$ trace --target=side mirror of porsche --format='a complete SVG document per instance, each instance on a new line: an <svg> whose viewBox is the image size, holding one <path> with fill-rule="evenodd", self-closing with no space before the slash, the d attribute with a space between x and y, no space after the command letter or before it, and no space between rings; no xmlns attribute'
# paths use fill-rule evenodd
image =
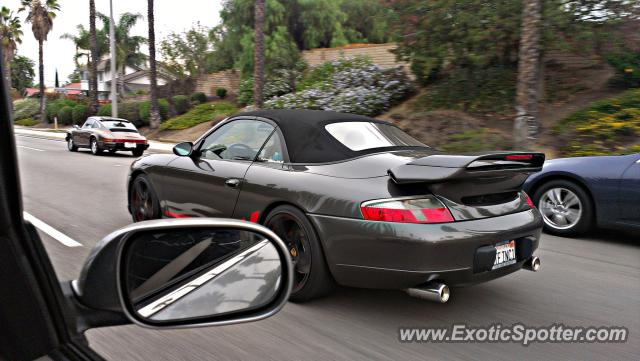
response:
<svg viewBox="0 0 640 361"><path fill-rule="evenodd" d="M174 154L180 156L189 156L192 154L193 150L193 143L189 142L182 142L173 147L173 152Z"/></svg>
<svg viewBox="0 0 640 361"><path fill-rule="evenodd" d="M73 127L75 129L80 129L80 126L76 124L74 124Z"/></svg>
<svg viewBox="0 0 640 361"><path fill-rule="evenodd" d="M145 221L128 226L108 235L93 249L77 281L72 281L70 290L72 306L81 311L76 324L79 333L91 328L132 322L142 326L157 328L175 328L222 325L259 320L275 314L284 306L291 292L293 278L291 258L283 241L267 228L253 223L235 220L198 218Z"/></svg>

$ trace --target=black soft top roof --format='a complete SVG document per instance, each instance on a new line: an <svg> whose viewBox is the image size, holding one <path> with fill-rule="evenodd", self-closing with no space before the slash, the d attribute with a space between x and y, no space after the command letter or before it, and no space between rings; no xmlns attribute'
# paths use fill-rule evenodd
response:
<svg viewBox="0 0 640 361"><path fill-rule="evenodd" d="M340 161L356 157L370 152L372 150L354 151L345 146L336 139L325 129L325 125L338 122L362 121L386 124L390 123L359 115L327 111L278 109L280 110L262 110L242 113L235 116L251 116L267 118L276 123L284 136L290 161L294 163L320 163Z"/></svg>

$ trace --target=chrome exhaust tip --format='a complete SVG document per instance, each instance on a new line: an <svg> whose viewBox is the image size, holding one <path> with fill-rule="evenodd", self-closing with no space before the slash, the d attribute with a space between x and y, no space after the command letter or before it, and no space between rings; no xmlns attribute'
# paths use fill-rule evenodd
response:
<svg viewBox="0 0 640 361"><path fill-rule="evenodd" d="M450 296L450 289L446 284L434 282L430 282L421 287L411 288L405 290L407 294L413 297L419 298L435 302L441 303L445 303L449 300Z"/></svg>
<svg viewBox="0 0 640 361"><path fill-rule="evenodd" d="M540 269L541 265L541 263L540 258L536 256L532 256L531 258L524 263L523 268L531 271L536 272Z"/></svg>

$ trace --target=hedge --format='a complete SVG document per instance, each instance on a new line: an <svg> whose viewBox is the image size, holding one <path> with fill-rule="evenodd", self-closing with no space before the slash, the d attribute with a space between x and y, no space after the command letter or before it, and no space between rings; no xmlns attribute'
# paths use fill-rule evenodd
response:
<svg viewBox="0 0 640 361"><path fill-rule="evenodd" d="M195 103L199 104L206 103L207 99L207 97L205 93L203 92L194 92L191 96L190 98L192 103L197 104Z"/></svg>
<svg viewBox="0 0 640 361"><path fill-rule="evenodd" d="M87 117L87 108L85 105L79 104L73 108L72 114L72 118L73 124L75 124L80 125L84 123Z"/></svg>
<svg viewBox="0 0 640 361"><path fill-rule="evenodd" d="M139 103L139 115L141 122L145 124L149 124L150 112L150 101L144 101ZM159 108L161 119L164 120L168 119L168 101L165 99L159 99Z"/></svg>
<svg viewBox="0 0 640 361"><path fill-rule="evenodd" d="M63 106L59 111L57 115L59 124L63 124L68 125L72 124L72 119L73 121L72 115L73 111L73 107L69 106Z"/></svg>
<svg viewBox="0 0 640 361"><path fill-rule="evenodd" d="M183 95L177 95L172 97L172 100L174 104L174 108L177 115L180 115L185 113L190 109L191 105L187 96Z"/></svg>

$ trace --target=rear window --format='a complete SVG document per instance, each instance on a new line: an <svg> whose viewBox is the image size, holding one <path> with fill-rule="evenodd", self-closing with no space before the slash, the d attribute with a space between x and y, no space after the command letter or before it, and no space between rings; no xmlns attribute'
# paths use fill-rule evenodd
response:
<svg viewBox="0 0 640 361"><path fill-rule="evenodd" d="M138 132L137 128L132 124L133 123L114 120L104 120L102 122L105 127L111 131L120 132L131 132L136 133Z"/></svg>
<svg viewBox="0 0 640 361"><path fill-rule="evenodd" d="M359 151L376 148L391 147L400 147L413 146L426 147L426 145L420 142L398 128L394 126L387 124L368 122L339 122L326 125L325 128L332 136L345 146L354 151Z"/></svg>

